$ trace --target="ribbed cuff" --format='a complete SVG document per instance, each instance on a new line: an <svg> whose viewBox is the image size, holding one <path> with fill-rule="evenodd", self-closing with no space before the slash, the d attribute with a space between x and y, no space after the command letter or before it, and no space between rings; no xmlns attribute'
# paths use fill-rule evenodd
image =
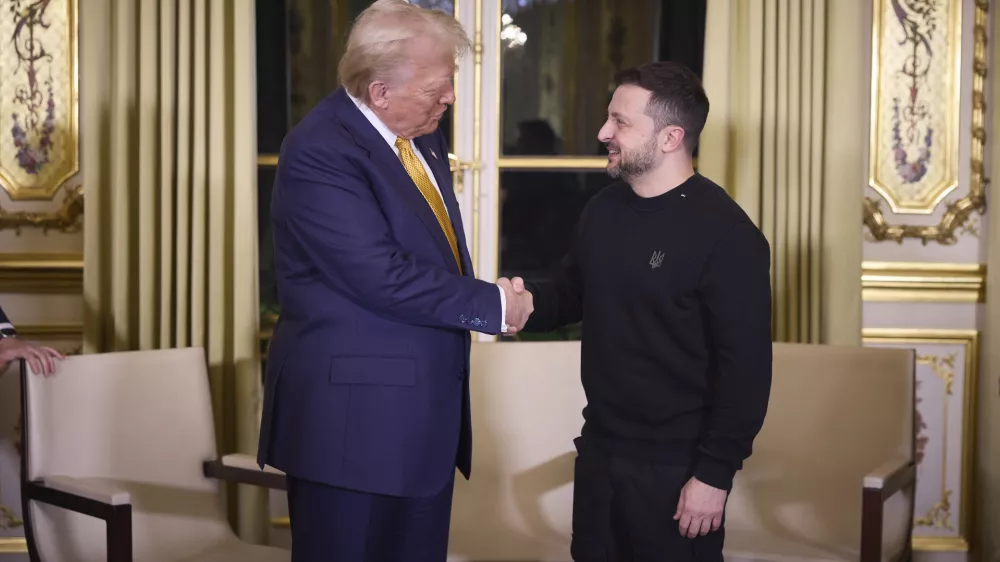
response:
<svg viewBox="0 0 1000 562"><path fill-rule="evenodd" d="M703 483L718 489L729 491L731 490L735 471L731 469L727 463L702 454L698 459L694 469L693 476Z"/></svg>

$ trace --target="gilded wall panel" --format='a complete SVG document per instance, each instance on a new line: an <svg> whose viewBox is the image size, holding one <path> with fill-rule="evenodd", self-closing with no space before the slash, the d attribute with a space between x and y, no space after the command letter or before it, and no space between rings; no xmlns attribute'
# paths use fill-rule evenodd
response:
<svg viewBox="0 0 1000 562"><path fill-rule="evenodd" d="M917 354L916 406L916 455L918 465L913 547L918 550L968 550L970 541L970 523L974 498L973 474L974 458L975 391L978 383L978 332L970 330L865 329L864 344L870 346L915 349Z"/></svg>
<svg viewBox="0 0 1000 562"><path fill-rule="evenodd" d="M12 199L50 199L63 184L79 170L77 45L76 0L11 0L4 3L0 21L0 36L7 47L0 51L0 111L6 122L0 131L0 181Z"/></svg>

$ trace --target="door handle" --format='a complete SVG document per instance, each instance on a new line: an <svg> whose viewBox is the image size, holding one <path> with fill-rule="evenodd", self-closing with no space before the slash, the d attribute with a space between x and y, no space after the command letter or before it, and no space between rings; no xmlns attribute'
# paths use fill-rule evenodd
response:
<svg viewBox="0 0 1000 562"><path fill-rule="evenodd" d="M449 153L448 158L451 171L453 175L453 182L456 193L462 193L464 188L464 172L468 170L478 170L482 167L478 161L466 161L460 160L454 153Z"/></svg>

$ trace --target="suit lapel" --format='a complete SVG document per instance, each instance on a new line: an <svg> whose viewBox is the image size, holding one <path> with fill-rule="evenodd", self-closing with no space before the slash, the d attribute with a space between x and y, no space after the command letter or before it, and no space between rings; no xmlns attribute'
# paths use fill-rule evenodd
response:
<svg viewBox="0 0 1000 562"><path fill-rule="evenodd" d="M377 165L377 169L387 174L390 183L396 189L400 196L411 208L437 243L438 247L449 263L454 263L454 255L441 227L427 202L408 174L394 151L348 96L341 87L331 97L339 117L343 120L359 145L369 152L369 156ZM435 176L441 186L439 174L435 170ZM449 206L449 213L453 212Z"/></svg>
<svg viewBox="0 0 1000 562"><path fill-rule="evenodd" d="M450 220L458 243L460 255L463 263L462 270L466 275L473 276L474 272L468 250L459 206L454 191L450 166L446 154L440 154L431 147L428 136L415 138L415 143L430 167L434 175L449 215Z"/></svg>

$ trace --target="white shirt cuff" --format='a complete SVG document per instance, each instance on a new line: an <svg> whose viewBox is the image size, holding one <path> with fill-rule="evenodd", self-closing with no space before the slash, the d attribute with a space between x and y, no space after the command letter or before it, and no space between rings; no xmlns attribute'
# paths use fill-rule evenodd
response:
<svg viewBox="0 0 1000 562"><path fill-rule="evenodd" d="M500 292L501 308L501 333L505 333L509 330L505 320L506 312L506 297L505 292L501 286L497 286Z"/></svg>

